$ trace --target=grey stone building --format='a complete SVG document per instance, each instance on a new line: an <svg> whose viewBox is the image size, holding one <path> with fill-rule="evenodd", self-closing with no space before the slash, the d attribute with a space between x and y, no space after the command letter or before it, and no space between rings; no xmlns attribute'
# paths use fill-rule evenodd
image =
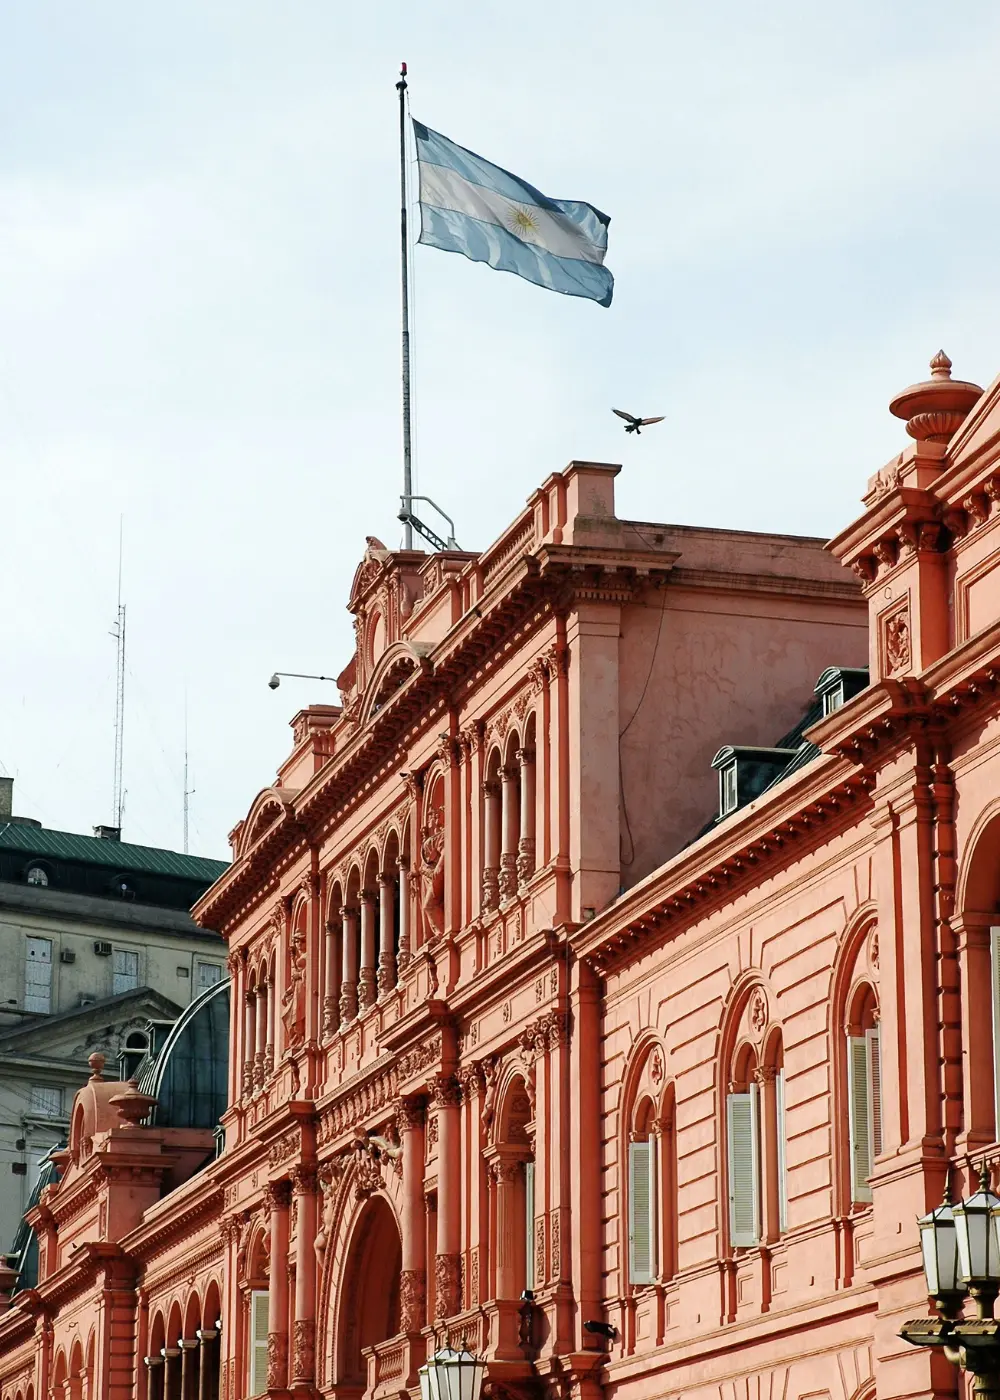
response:
<svg viewBox="0 0 1000 1400"><path fill-rule="evenodd" d="M131 1076L148 1050L155 1052L178 1016L200 991L227 977L223 940L195 926L187 910L226 867L225 862L122 842L116 829L98 826L90 836L51 830L12 812L12 779L0 777L0 1251L10 1248L41 1160L65 1135L73 1095L89 1075L87 1057L96 1050L107 1056L107 1072Z"/></svg>

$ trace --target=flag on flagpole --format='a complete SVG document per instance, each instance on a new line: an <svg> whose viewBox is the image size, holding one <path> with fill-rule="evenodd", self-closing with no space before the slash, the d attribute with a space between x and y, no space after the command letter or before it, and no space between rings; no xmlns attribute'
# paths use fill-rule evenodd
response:
<svg viewBox="0 0 1000 1400"><path fill-rule="evenodd" d="M611 304L614 283L610 271L604 267L610 218L586 202L551 199L524 181L414 120L413 124L418 163L421 228L419 242L447 251L457 252L557 292L592 299L604 307Z"/></svg>

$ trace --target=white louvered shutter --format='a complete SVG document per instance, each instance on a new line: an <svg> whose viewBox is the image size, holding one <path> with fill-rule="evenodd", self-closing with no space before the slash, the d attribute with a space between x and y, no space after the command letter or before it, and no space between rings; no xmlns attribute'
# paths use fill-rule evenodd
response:
<svg viewBox="0 0 1000 1400"><path fill-rule="evenodd" d="M776 1100L776 1117L779 1223L779 1231L783 1233L788 1229L787 1210L788 1193L787 1188L787 1168L785 1112L785 1081L783 1068L777 1072L775 1084Z"/></svg>
<svg viewBox="0 0 1000 1400"><path fill-rule="evenodd" d="M733 1247L752 1247L759 1242L759 1200L756 1095L753 1088L749 1092L731 1093L727 1098L728 1174L730 1225L730 1242Z"/></svg>
<svg viewBox="0 0 1000 1400"><path fill-rule="evenodd" d="M848 1036L848 1079L851 1189L853 1201L865 1203L873 1200L868 1179L871 1173L871 1120L869 1106L869 1063L867 1036Z"/></svg>
<svg viewBox="0 0 1000 1400"><path fill-rule="evenodd" d="M269 1296L267 1290L254 1290L251 1294L251 1343L249 1351L250 1371L249 1395L254 1396L262 1394L267 1390L267 1346L269 1303Z"/></svg>
<svg viewBox="0 0 1000 1400"><path fill-rule="evenodd" d="M1000 1133L1000 927L990 929L990 979L993 989L993 1111L996 1116L994 1133Z"/></svg>
<svg viewBox="0 0 1000 1400"><path fill-rule="evenodd" d="M882 1152L882 1086L880 1040L880 1028L876 1026L866 1032L868 1067L869 1105L869 1136L872 1167L875 1160Z"/></svg>
<svg viewBox="0 0 1000 1400"><path fill-rule="evenodd" d="M629 1281L637 1285L652 1282L654 1265L653 1254L653 1184L652 1175L653 1149L651 1141L629 1143Z"/></svg>
<svg viewBox="0 0 1000 1400"><path fill-rule="evenodd" d="M532 1159L525 1163L525 1262L526 1268L525 1287L529 1290L535 1290L534 1232L535 1202L535 1164Z"/></svg>

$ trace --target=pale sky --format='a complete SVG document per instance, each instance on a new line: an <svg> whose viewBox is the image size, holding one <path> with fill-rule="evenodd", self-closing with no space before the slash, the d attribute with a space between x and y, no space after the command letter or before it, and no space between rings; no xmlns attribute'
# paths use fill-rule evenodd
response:
<svg viewBox="0 0 1000 1400"><path fill-rule="evenodd" d="M0 0L0 469L4 506L0 770L15 775L15 811L78 832L111 818L118 516L124 516L128 659L125 743L125 839L181 849L184 694L188 695L192 852L226 857L226 836L288 751L292 713L338 694L322 682L265 683L274 669L337 674L349 658L348 588L368 534L399 545L397 68L409 62L413 115L556 197L588 200L611 216L608 261L617 281L612 308L567 298L428 247L415 250L415 399L418 485L455 515L459 544L478 549L497 536L540 481L575 457L620 462L618 513L633 518L830 536L853 518L867 477L907 442L886 404L944 346L959 376L986 384L1000 369L1000 83L1000 9L981 0L953 9L921 0L764 3L553 0L498 5L297 0L174 0L162 6L75 0ZM667 417L638 440L626 438L610 406Z"/></svg>

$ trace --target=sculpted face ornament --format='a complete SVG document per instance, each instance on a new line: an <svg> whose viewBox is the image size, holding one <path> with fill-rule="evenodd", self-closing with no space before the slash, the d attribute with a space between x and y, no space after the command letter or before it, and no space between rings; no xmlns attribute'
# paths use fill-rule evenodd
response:
<svg viewBox="0 0 1000 1400"><path fill-rule="evenodd" d="M758 989L753 996L750 1009L750 1023L753 1029L757 1034L761 1033L767 1024L768 1010L766 997L762 990Z"/></svg>

